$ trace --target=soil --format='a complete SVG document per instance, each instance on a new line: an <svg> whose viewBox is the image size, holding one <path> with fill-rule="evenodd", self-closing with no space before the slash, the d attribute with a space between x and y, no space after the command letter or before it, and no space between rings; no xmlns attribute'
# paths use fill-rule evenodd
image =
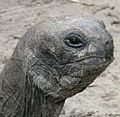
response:
<svg viewBox="0 0 120 117"><path fill-rule="evenodd" d="M4 65L7 61L11 55L18 41L30 27L34 25L38 22L45 17L51 17L58 16L58 14L75 15L88 15L95 18L103 20L105 23L107 30L112 34L114 42L114 53L115 57L114 61L95 81L95 82L90 85L86 90L81 93L74 96L68 99L67 99L62 112L61 113L60 117L120 117L120 60L120 5L120 0L63 0L62 1L58 0L0 0L0 71L2 70Z"/></svg>

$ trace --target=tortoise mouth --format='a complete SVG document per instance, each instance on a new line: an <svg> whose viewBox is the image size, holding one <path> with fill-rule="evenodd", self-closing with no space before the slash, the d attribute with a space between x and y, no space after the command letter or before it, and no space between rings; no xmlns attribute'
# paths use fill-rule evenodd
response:
<svg viewBox="0 0 120 117"><path fill-rule="evenodd" d="M67 73L68 74L72 77L78 78L83 77L85 77L86 74L89 73L93 75L94 74L98 74L103 72L112 62L114 58L112 55L109 59L104 58L106 57L102 57L90 56L92 57L88 56L85 56L79 59L73 61L75 62L73 62L69 63L70 67Z"/></svg>
<svg viewBox="0 0 120 117"><path fill-rule="evenodd" d="M114 57L112 56L107 57L103 56L105 57L101 56L85 56L81 57L77 59L70 63L83 63L88 66L102 65L108 65L113 61Z"/></svg>

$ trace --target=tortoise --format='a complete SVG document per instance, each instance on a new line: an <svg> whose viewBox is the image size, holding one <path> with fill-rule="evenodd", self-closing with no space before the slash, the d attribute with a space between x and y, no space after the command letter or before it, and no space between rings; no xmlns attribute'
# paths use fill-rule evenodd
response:
<svg viewBox="0 0 120 117"><path fill-rule="evenodd" d="M112 62L114 57L113 53L114 49L112 36L110 34L107 30L103 22L99 20L89 17L65 16L60 16L58 17L48 17L38 23L27 31L23 37L19 41L10 59L5 65L0 77L0 117L58 117L62 109L66 99L76 94L81 92L87 88Z"/></svg>

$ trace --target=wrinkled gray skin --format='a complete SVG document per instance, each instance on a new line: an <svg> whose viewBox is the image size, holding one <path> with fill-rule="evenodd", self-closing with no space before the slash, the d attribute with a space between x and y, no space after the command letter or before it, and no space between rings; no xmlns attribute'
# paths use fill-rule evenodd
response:
<svg viewBox="0 0 120 117"><path fill-rule="evenodd" d="M30 29L23 37L19 42L15 49L13 54L9 61L5 66L1 74L0 83L0 117L58 117L65 102L66 98L70 97L82 91L91 84L98 75L100 75L113 60L113 41L111 36L106 30L104 25L102 21L94 20L90 18L82 17L77 17L67 16L65 17L49 18L39 23Z"/></svg>

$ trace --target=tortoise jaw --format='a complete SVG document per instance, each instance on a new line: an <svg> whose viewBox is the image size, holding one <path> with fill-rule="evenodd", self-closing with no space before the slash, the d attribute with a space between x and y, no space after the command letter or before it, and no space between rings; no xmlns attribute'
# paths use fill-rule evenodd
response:
<svg viewBox="0 0 120 117"><path fill-rule="evenodd" d="M90 59L95 58L103 58L104 60L104 57L91 56L83 56L73 61L74 62L79 62Z"/></svg>
<svg viewBox="0 0 120 117"><path fill-rule="evenodd" d="M109 59L107 56L107 58L104 56L84 56L82 57L81 57L73 61L73 63L79 62L83 62L87 60L89 60L89 61L93 59L97 59L102 61L103 64L107 63L105 64L110 63L114 60L114 57L113 56L109 56ZM71 63L72 63L72 62L71 61Z"/></svg>

